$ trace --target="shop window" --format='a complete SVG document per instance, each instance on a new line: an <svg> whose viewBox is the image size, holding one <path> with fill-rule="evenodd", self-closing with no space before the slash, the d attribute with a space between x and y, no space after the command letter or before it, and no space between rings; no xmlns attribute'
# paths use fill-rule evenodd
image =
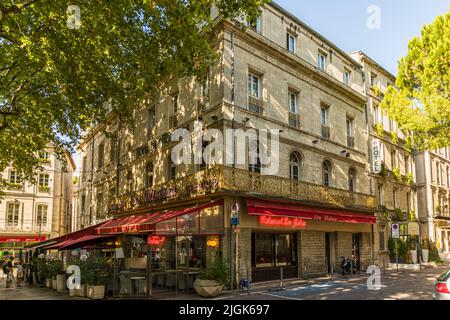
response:
<svg viewBox="0 0 450 320"><path fill-rule="evenodd" d="M255 265L256 268L269 268L275 266L273 256L273 234L267 233L257 233L253 235L255 239L254 247Z"/></svg>
<svg viewBox="0 0 450 320"><path fill-rule="evenodd" d="M159 234L176 234L176 218L169 220L157 223L156 226L156 233Z"/></svg>
<svg viewBox="0 0 450 320"><path fill-rule="evenodd" d="M206 267L206 252L207 242L206 237L200 236L178 236L177 239L177 266L180 267L198 268L202 269Z"/></svg>
<svg viewBox="0 0 450 320"><path fill-rule="evenodd" d="M197 234L199 231L199 218L198 211L189 214L183 215L177 218L177 233L180 234Z"/></svg>
<svg viewBox="0 0 450 320"><path fill-rule="evenodd" d="M200 212L200 234L223 234L223 221L222 206L216 206L209 208L205 209Z"/></svg>
<svg viewBox="0 0 450 320"><path fill-rule="evenodd" d="M276 265L277 267L282 266L286 266L295 265L295 255L294 248L295 246L293 241L294 235L292 234L280 234L275 236L275 249Z"/></svg>
<svg viewBox="0 0 450 320"><path fill-rule="evenodd" d="M287 266L292 266L296 265L296 238L295 234L284 234L262 233L252 233L252 266L258 268L269 268Z"/></svg>

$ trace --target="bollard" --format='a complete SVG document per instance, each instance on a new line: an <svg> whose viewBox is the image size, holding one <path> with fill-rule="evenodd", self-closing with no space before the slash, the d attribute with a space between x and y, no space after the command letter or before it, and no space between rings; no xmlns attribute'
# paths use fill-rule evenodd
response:
<svg viewBox="0 0 450 320"><path fill-rule="evenodd" d="M284 290L283 283L283 267L281 267L280 270L280 286L282 292Z"/></svg>

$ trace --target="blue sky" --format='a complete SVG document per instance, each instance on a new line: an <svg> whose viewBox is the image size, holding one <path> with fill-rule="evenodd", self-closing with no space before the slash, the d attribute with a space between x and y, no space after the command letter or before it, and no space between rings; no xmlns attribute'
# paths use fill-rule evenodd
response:
<svg viewBox="0 0 450 320"><path fill-rule="evenodd" d="M409 40L418 35L423 25L431 23L436 16L444 14L450 10L450 0L275 0L275 2L286 9L346 52L362 50L393 74L397 75L397 62L399 58L406 55ZM368 19L367 8L372 5L380 7L381 29L369 29L366 23Z"/></svg>

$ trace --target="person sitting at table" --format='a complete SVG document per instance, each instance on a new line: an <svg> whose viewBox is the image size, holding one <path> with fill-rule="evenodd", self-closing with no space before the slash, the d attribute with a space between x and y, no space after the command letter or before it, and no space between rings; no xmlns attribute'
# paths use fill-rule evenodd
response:
<svg viewBox="0 0 450 320"><path fill-rule="evenodd" d="M189 262L190 267L197 268L202 268L202 263L201 259L200 259L196 256L192 256L190 260L190 264Z"/></svg>

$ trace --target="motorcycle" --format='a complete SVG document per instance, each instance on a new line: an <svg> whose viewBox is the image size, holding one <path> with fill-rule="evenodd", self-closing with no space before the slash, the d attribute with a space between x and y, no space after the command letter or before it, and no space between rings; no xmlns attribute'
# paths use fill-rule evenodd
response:
<svg viewBox="0 0 450 320"><path fill-rule="evenodd" d="M342 258L341 265L341 274L344 275L348 275L346 274L352 275L350 274L355 274L356 268L356 266L355 261L349 258L345 257L340 257Z"/></svg>

